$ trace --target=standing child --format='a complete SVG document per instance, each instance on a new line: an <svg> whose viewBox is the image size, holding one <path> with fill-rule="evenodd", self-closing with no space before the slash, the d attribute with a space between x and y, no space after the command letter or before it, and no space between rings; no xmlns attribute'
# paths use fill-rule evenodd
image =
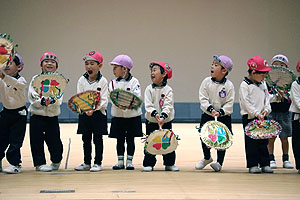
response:
<svg viewBox="0 0 300 200"><path fill-rule="evenodd" d="M171 87L167 83L167 79L170 79L172 76L172 69L168 63L160 62L154 62L150 64L151 76L152 84L147 87L145 91L145 106L146 114L145 112L146 124L146 134L149 135L154 131L160 129L160 127L164 129L172 129L172 122L174 118L174 102L173 91ZM179 171L178 167L174 165L176 157L175 150L173 152L163 155L163 159L166 171ZM143 171L147 172L152 171L156 163L156 156L144 151Z"/></svg>
<svg viewBox="0 0 300 200"><path fill-rule="evenodd" d="M134 141L135 137L143 137L142 129L141 116L142 112L140 107L137 110L121 109L117 107L113 104L111 108L111 113L112 117L109 137L113 138L117 138L117 145L116 145L118 160L117 164L112 167L115 170L123 169L125 168L124 164L125 142L126 139L127 151L126 170L134 170L134 166L132 162L135 150L135 143ZM132 69L133 65L132 59L126 55L117 55L110 63L113 67L113 73L116 78L112 80L109 84L109 92L118 88L123 89L128 92L135 94L139 99L141 96L141 90L139 82L136 78L131 75L130 70Z"/></svg>
<svg viewBox="0 0 300 200"><path fill-rule="evenodd" d="M292 83L291 90L291 97L292 103L289 110L292 112L292 146L295 160L296 166L297 171L298 169L298 174L300 174L300 127L300 76L299 76L297 80ZM300 70L299 66L300 64L300 60L299 60L296 67L298 74L300 75Z"/></svg>
<svg viewBox="0 0 300 200"><path fill-rule="evenodd" d="M5 150L7 149L6 153L6 157L10 165L10 166L2 170L7 173L21 173L21 156L20 149L22 146L25 135L26 129L27 114L27 110L25 106L27 99L27 95L26 80L18 74L23 68L24 64L20 55L16 54L12 62L9 63L8 67L0 71L0 100L3 105L3 109L0 114L0 163L5 156Z"/></svg>
<svg viewBox="0 0 300 200"><path fill-rule="evenodd" d="M204 79L200 86L199 93L200 106L203 112L201 117L200 128L207 122L213 120L216 116L219 121L225 124L232 133L231 120L231 114L233 111L234 97L235 95L234 86L231 81L226 78L229 72L232 70L233 64L232 60L228 57L223 55L221 56L213 56L213 62L211 68L211 76ZM208 164L212 162L210 148L208 148L201 140L204 157L202 160L195 165L195 169L202 169ZM214 171L217 172L221 171L225 155L226 150L217 150L217 162L210 164Z"/></svg>
<svg viewBox="0 0 300 200"><path fill-rule="evenodd" d="M289 156L288 154L289 150L289 146L288 137L292 137L291 126L291 121L290 117L289 108L291 104L291 102L286 95L279 94L275 95L274 94L270 94L270 98L271 108L272 111L270 115L272 119L276 121L281 125L282 129L279 136L282 145L282 149L283 155L282 153L283 168L293 169L293 164L289 161ZM285 55L279 54L275 55L272 59L272 65L277 66L281 66L287 68L288 68L288 59ZM277 168L277 167L274 155L274 147L275 139L277 138L271 138L269 139L268 148L270 160L270 167L273 168ZM269 88L271 87L273 86L269 86Z"/></svg>
<svg viewBox="0 0 300 200"><path fill-rule="evenodd" d="M58 121L58 116L60 113L60 106L62 102L62 97L56 101L55 99L42 96L35 91L32 84L35 77L40 74L36 74L32 79L29 86L28 97L30 103L29 110L31 112L30 121L30 139L31 151L34 165L37 171L48 172L54 170L58 170L62 159L63 150L63 146L60 137L60 129ZM54 53L50 52L45 52L40 59L40 63L42 74L47 72L53 73L57 71L58 65L58 58ZM52 162L50 166L46 166L46 162L44 148L44 141L47 144L50 155L50 159Z"/></svg>
<svg viewBox="0 0 300 200"><path fill-rule="evenodd" d="M249 68L248 73L248 77L245 77L243 81L240 86L239 93L239 99L240 103L243 126L244 130L248 123L255 119L264 120L271 110L268 91L267 86L264 80L266 76L267 72L271 70L266 61L266 60L258 56L256 56L249 59L247 64ZM268 143L268 139L264 139L256 140L244 135L245 139L245 148L246 154L247 168L249 168L249 173L273 173L273 170L269 167L270 163L268 149L267 147Z"/></svg>
<svg viewBox="0 0 300 200"><path fill-rule="evenodd" d="M89 170L93 172L101 171L101 167L103 156L103 135L107 135L107 120L106 109L108 102L108 83L105 77L103 77L100 71L102 67L103 59L102 55L96 51L92 51L88 53L83 59L85 63L85 68L86 72L79 79L77 85L77 93L85 92L86 91L91 90L99 92L101 98L98 107L94 110L89 111L79 115L79 119L77 133L82 135L83 146L84 152L84 163L74 169L80 171ZM91 169L91 161L92 145L91 147L92 138L95 145L95 155L94 164Z"/></svg>

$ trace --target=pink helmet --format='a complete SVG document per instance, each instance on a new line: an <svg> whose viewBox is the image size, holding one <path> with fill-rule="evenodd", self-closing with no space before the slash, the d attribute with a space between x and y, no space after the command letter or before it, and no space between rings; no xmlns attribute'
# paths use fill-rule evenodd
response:
<svg viewBox="0 0 300 200"><path fill-rule="evenodd" d="M127 55L119 55L115 57L110 63L112 65L118 65L123 66L130 70L130 68L131 70L133 66L133 62L131 58Z"/></svg>
<svg viewBox="0 0 300 200"><path fill-rule="evenodd" d="M154 67L156 65L160 66L167 72L168 78L169 79L171 79L172 75L172 69L169 65L168 63L162 62L153 62L151 63L150 64L150 68Z"/></svg>
<svg viewBox="0 0 300 200"><path fill-rule="evenodd" d="M47 59L49 59L54 60L57 64L58 66L58 59L56 55L57 54L55 54L51 52L47 52L43 53L43 54L40 59L40 61L41 65L43 61Z"/></svg>
<svg viewBox="0 0 300 200"><path fill-rule="evenodd" d="M296 66L296 69L299 70L300 68L299 69L300 61L300 60L299 60Z"/></svg>
<svg viewBox="0 0 300 200"><path fill-rule="evenodd" d="M103 57L99 52L95 51L90 51L90 52L86 54L83 58L84 62L85 61L91 60L96 61L100 63L104 62L103 61Z"/></svg>
<svg viewBox="0 0 300 200"><path fill-rule="evenodd" d="M263 58L259 56L255 56L251 58L250 58L247 63L249 68L250 69L252 70L265 72L269 71L273 68L270 68L266 60Z"/></svg>

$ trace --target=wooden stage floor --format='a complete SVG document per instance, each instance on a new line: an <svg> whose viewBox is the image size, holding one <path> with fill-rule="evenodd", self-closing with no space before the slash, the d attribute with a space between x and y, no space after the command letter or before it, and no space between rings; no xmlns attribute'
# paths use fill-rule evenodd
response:
<svg viewBox="0 0 300 200"><path fill-rule="evenodd" d="M115 146L117 140L104 137L104 149L103 172L77 172L72 169L83 162L83 154L81 136L76 134L77 124L61 124L61 132L64 145L64 157L66 157L69 137L71 140L71 152L67 170L65 168L65 159L63 159L60 170L53 172L36 172L33 167L29 144L28 129L22 150L23 167L22 173L13 175L0 173L0 200L9 199L13 200L18 199L30 200L35 199L205 199L216 200L241 199L245 200L256 199L284 200L291 199L300 199L300 176L295 169L282 169L280 141L276 140L275 154L278 167L273 174L249 174L245 166L245 159L243 133L241 124L233 124L234 140L233 146L227 151L222 171L216 174L208 165L203 171L195 170L194 166L203 156L198 133L195 128L196 124L174 124L173 129L181 138L176 154L176 165L181 168L180 172L165 172L162 163L162 156L157 156L158 161L154 172L142 172L143 148L140 138L136 138L136 149L133 163L137 169L133 171L122 170L114 172L111 168L117 161ZM294 165L293 153L290 147L290 159ZM3 158L3 168L7 167L8 163ZM216 160L216 152L212 149L212 156ZM50 164L49 157L47 164Z"/></svg>

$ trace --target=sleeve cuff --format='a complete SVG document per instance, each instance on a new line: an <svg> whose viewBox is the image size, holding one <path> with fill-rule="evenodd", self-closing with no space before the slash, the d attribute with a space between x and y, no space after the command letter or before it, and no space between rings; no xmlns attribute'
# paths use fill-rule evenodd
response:
<svg viewBox="0 0 300 200"><path fill-rule="evenodd" d="M211 113L213 109L214 109L212 105L210 105L207 109L208 112Z"/></svg>
<svg viewBox="0 0 300 200"><path fill-rule="evenodd" d="M160 115L160 119L161 118L167 119L168 117L169 116L165 113L163 111Z"/></svg>
<svg viewBox="0 0 300 200"><path fill-rule="evenodd" d="M155 110L153 110L151 114L151 117L154 117L159 113Z"/></svg>
<svg viewBox="0 0 300 200"><path fill-rule="evenodd" d="M225 114L224 110L222 109L221 109L217 112L219 112L220 116L224 116Z"/></svg>

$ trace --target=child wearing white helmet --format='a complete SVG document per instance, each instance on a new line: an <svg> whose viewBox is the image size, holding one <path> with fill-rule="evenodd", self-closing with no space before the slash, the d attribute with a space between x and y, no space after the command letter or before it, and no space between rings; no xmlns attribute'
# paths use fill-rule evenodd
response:
<svg viewBox="0 0 300 200"><path fill-rule="evenodd" d="M62 159L63 149L63 145L60 136L60 129L58 120L58 116L61 112L60 107L62 103L62 98L56 100L51 98L45 97L37 93L32 85L33 81L39 74L36 74L32 79L29 85L28 93L28 97L30 104L29 108L30 116L30 144L34 167L36 168L36 171L49 172L53 170L58 170ZM40 65L42 73L53 73L57 71L58 65L58 59L55 53L49 52L44 52L40 59ZM44 149L44 141L47 144L50 155L50 159L52 162L50 166L46 166L46 161Z"/></svg>
<svg viewBox="0 0 300 200"><path fill-rule="evenodd" d="M274 94L270 94L270 100L272 112L270 113L271 118L278 122L281 125L282 129L279 136L282 146L281 144L282 150L282 162L283 168L289 169L293 169L293 165L289 160L289 146L288 137L292 137L292 131L290 115L289 110L291 103L291 101L286 95ZM288 68L288 58L284 55L280 54L273 56L271 63L274 66L281 66L287 68ZM270 160L270 167L274 169L274 168L278 168L277 167L274 154L274 145L276 138L270 138L268 144L268 148ZM268 85L270 91L272 86ZM282 94L285 92L281 91Z"/></svg>
<svg viewBox="0 0 300 200"><path fill-rule="evenodd" d="M219 121L225 124L232 133L231 122L231 114L233 111L234 97L235 95L234 86L232 82L226 78L227 74L232 70L233 64L231 58L223 55L219 56L215 55L210 69L211 75L203 80L201 84L199 89L199 93L200 107L203 112L200 123L200 128L207 122L213 120L216 116ZM213 160L210 152L210 148L206 146L204 142L201 140L202 147L204 158L194 166L198 170L203 169L206 165L210 164L211 168L216 172L221 171L225 155L226 150L217 150L217 162L213 163L212 164Z"/></svg>
<svg viewBox="0 0 300 200"><path fill-rule="evenodd" d="M125 140L127 145L127 149L126 170L134 170L134 166L132 162L135 150L135 145L134 141L135 137L143 137L142 128L141 116L142 112L141 108L136 109L138 110L121 109L113 104L111 108L111 114L112 116L109 137L117 139L117 143L116 148L117 152L118 160L117 164L112 167L115 170L125 169L124 160L125 146ZM113 68L113 73L116 78L112 80L109 84L109 92L119 88L132 93L141 99L141 88L139 82L136 78L131 75L130 71L133 67L133 62L131 58L127 55L117 55L110 63Z"/></svg>
<svg viewBox="0 0 300 200"><path fill-rule="evenodd" d="M26 129L27 114L27 110L25 105L27 100L27 84L25 78L18 73L23 69L24 64L22 58L19 54L15 54L15 56L13 59L4 70L0 69L0 101L2 102L3 108L0 114L0 164L5 156L5 150L8 163L9 162L10 166L4 169L3 171L7 173L15 174L21 172L21 154L20 150L22 146L25 135ZM2 168L0 165L0 171L2 171Z"/></svg>

